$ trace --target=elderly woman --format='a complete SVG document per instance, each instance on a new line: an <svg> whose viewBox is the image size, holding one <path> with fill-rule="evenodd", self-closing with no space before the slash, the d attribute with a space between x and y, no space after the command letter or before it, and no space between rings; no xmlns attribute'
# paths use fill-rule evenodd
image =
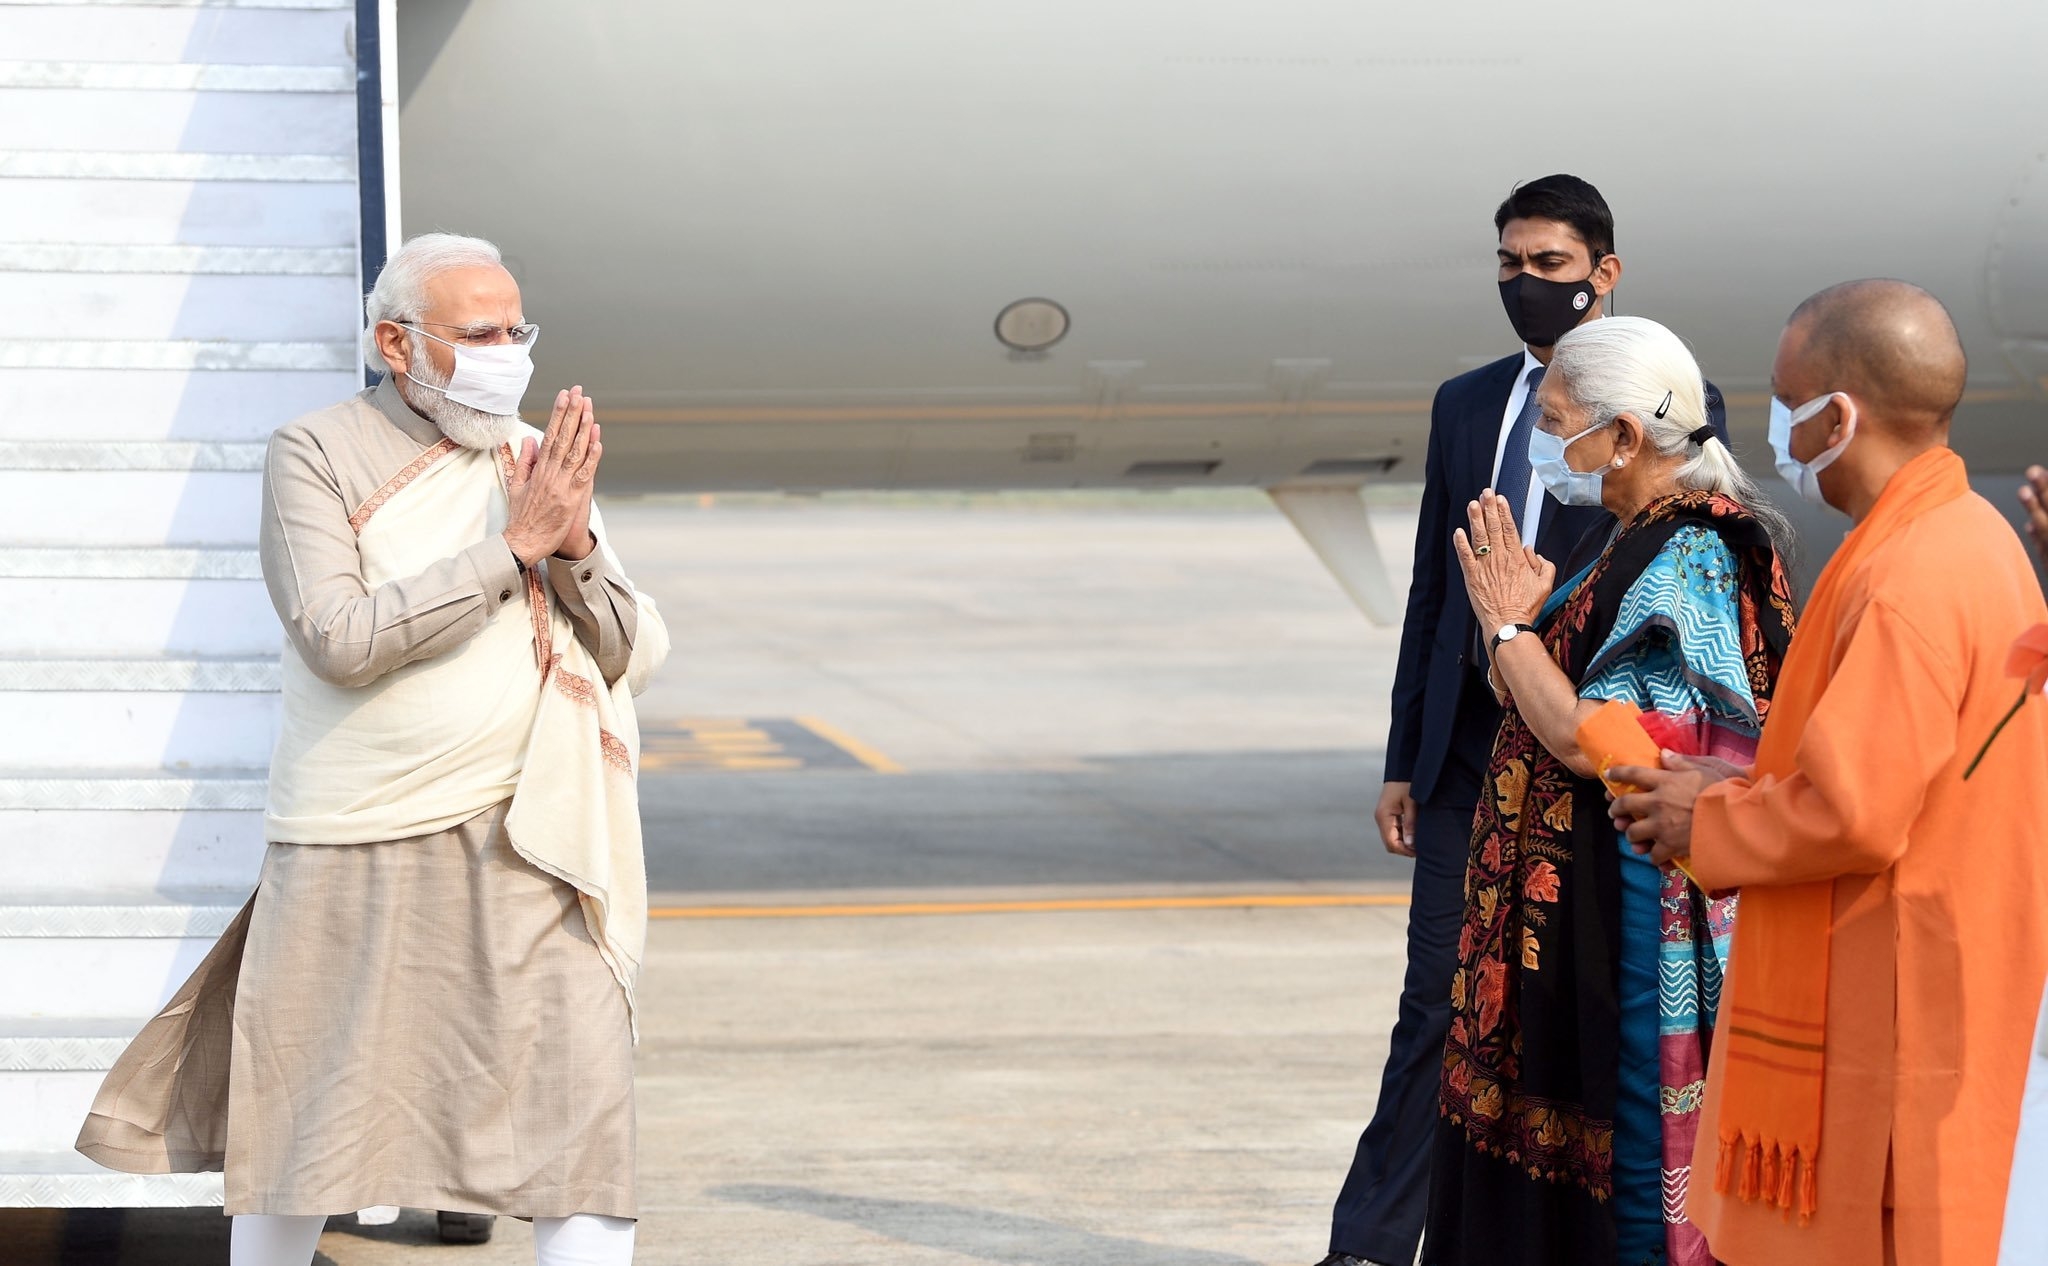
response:
<svg viewBox="0 0 2048 1266"><path fill-rule="evenodd" d="M1647 1261L1700 1266L1713 1260L1681 1211L1734 898L1714 900L1634 852L1615 832L1594 766L1575 741L1579 724L1606 700L1625 700L1669 718L1684 737L1666 745L1747 763L1793 626L1789 589L1774 543L1784 527L1708 424L1701 371L1681 341L1657 322L1620 316L1590 323L1561 338L1537 399L1542 414L1529 453L1548 492L1567 504L1605 506L1620 524L1599 559L1558 587L1555 567L1521 544L1503 499L1487 492L1455 539L1481 629L1491 636L1489 678L1507 709L1476 815L1433 1162L1425 1262L1479 1266L1633 1266Z"/></svg>

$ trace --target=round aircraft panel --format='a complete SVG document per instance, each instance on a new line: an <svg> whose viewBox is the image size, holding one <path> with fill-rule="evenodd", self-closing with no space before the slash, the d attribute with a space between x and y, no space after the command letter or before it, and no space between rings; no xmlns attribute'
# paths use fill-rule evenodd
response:
<svg viewBox="0 0 2048 1266"><path fill-rule="evenodd" d="M1069 313L1058 303L1044 298L1025 298L1007 305L997 316L994 327L996 337L1006 346L1019 351L1041 351L1059 342L1068 332L1070 321Z"/></svg>

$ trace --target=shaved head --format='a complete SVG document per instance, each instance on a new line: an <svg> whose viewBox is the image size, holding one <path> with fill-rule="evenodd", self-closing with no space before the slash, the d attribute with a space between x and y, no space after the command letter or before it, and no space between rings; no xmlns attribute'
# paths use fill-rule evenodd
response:
<svg viewBox="0 0 2048 1266"><path fill-rule="evenodd" d="M1814 294L1796 309L1787 325L1780 361L1796 361L1797 375L1819 391L1843 391L1864 404L1876 422L1904 439L1923 440L1944 433L1963 394L1967 368L1964 350L1947 310L1931 293L1905 281L1876 279L1845 282Z"/></svg>

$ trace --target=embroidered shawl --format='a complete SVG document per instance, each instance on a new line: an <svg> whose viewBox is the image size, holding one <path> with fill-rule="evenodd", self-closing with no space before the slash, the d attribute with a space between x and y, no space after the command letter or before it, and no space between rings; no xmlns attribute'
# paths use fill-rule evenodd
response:
<svg viewBox="0 0 2048 1266"><path fill-rule="evenodd" d="M1460 1262L1551 1262L1559 1251L1592 1266L1614 1259L1614 1231L1604 1204L1610 1198L1619 1042L1617 991L1620 908L1619 857L1601 783L1578 776L1548 752L1511 707L1498 734L1475 820L1440 1094L1441 1130L1433 1165L1430 1234ZM1766 707L1793 622L1789 586L1765 531L1739 504L1714 494L1687 492L1655 502L1627 525L1543 629L1544 644L1572 681L1583 681L1611 632L1627 592L1679 528L1697 523L1721 535L1741 564L1744 663L1759 709Z"/></svg>
<svg viewBox="0 0 2048 1266"><path fill-rule="evenodd" d="M645 940L646 896L636 781L639 739L633 701L668 654L669 641L653 600L639 592L637 629L628 669L611 687L563 614L540 567L527 570L525 601L505 604L463 647L392 671L365 687L344 687L321 681L287 644L283 662L284 709L271 776L266 828L270 838L302 844L351 844L410 838L452 827L508 799L507 837L523 859L577 888L590 933L631 1004ZM486 454L443 442L424 451L351 516L367 584L410 575L502 530L509 514L510 444ZM593 506L591 527L615 568L599 511Z"/></svg>

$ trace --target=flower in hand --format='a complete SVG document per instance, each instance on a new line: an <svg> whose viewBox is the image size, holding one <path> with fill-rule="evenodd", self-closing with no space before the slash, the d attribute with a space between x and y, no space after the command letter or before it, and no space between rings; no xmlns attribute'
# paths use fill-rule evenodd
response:
<svg viewBox="0 0 2048 1266"><path fill-rule="evenodd" d="M1507 501L1488 488L1477 501L1468 504L1468 528L1454 531L1454 547L1463 571L1471 603L1482 629L1489 633L1508 624L1533 624L1552 593L1556 578L1556 566L1522 543Z"/></svg>

